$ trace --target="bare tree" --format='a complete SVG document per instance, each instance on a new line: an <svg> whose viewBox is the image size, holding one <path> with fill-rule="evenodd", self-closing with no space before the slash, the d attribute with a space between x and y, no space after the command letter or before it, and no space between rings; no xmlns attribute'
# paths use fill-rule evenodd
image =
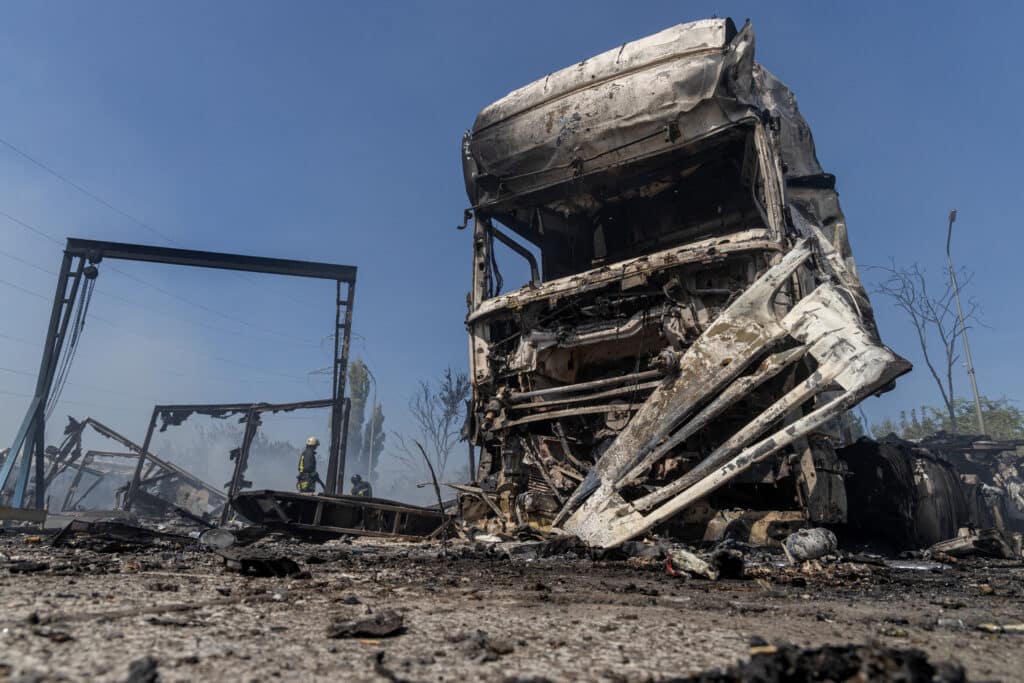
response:
<svg viewBox="0 0 1024 683"><path fill-rule="evenodd" d="M947 273L942 291L936 296L929 293L925 272L917 263L908 268L893 263L886 267L872 266L868 268L882 274L884 279L874 287L873 292L890 298L909 318L916 332L925 363L939 390L947 414L950 430L955 432L957 423L955 402L953 370L959 358L957 346L963 332L957 318L954 286ZM977 320L979 306L973 299L964 314L964 325ZM961 270L958 276L961 291L970 284L973 275ZM935 354L932 342L940 349Z"/></svg>
<svg viewBox="0 0 1024 683"><path fill-rule="evenodd" d="M419 439L424 444L423 448L439 477L443 479L451 452L460 439L460 433L466 410L466 400L470 391L470 383L466 372L447 368L441 375L436 384L421 380L417 392L410 398L409 409L418 427ZM419 469L422 460L407 442L403 435L393 432L399 451L399 458L412 468Z"/></svg>

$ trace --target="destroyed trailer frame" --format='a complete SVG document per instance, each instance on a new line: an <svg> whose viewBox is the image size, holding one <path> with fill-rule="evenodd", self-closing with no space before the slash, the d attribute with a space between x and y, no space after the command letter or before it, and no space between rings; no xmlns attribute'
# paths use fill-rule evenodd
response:
<svg viewBox="0 0 1024 683"><path fill-rule="evenodd" d="M65 247L34 394L7 458L0 469L0 500L10 478L16 461L21 462L10 504L22 508L34 458L36 487L35 507L40 510L44 507L45 469L44 452L46 409L66 338L73 329L72 316L81 290L83 297L78 309L82 315L89 287L82 287L83 280L94 280L98 275L97 265L105 258L112 259L331 280L336 283L330 456L326 483L333 493L344 474L344 461L347 434L341 429L357 268L352 266L135 244L68 238ZM343 283L346 287L344 298L341 291Z"/></svg>
<svg viewBox="0 0 1024 683"><path fill-rule="evenodd" d="M103 451L89 450L84 453L81 464L68 463L64 469L70 468L78 470L62 504L61 511L73 511L83 504L86 498L109 476L117 474L116 470L104 469L104 465L110 464L95 462L96 457L111 458L117 457L134 459L138 456L134 453L122 453ZM80 495L78 491L83 474L87 474L97 477L85 489Z"/></svg>
<svg viewBox="0 0 1024 683"><path fill-rule="evenodd" d="M73 422L65 431L67 436L61 448L53 457L51 467L45 478L44 489L49 487L59 474L70 467L79 469L67 495L62 510L68 509L68 503L80 482L83 471L90 473L76 462L80 459L84 461L91 454L116 457L124 455L138 460L132 472L138 472L147 463L144 485L148 480L175 476L195 488L207 491L226 508L227 498L223 491L150 452L147 444L141 446L97 420L89 417L80 422ZM126 454L92 451L81 454L82 434L88 426L99 434L124 446L130 453ZM89 490L77 499L83 501ZM128 492L123 501L129 501Z"/></svg>
<svg viewBox="0 0 1024 683"><path fill-rule="evenodd" d="M221 524L226 523L230 512L230 502L239 492L247 468L250 449L262 422L261 416L265 413L289 412L301 409L334 408L334 398L278 404L259 403L203 404L179 404L154 406L142 448L144 452L148 451L158 420L163 421L159 431L163 432L170 426L180 425L194 414L223 419L239 414L243 415L242 421L246 425L240 446L229 453L235 463L227 494L218 491L218 495L226 499L220 517ZM150 478L150 472L143 473L143 461L139 460L122 507L129 511L140 489ZM350 399L344 399L341 429L347 435L350 407ZM341 463L341 478L344 473L344 463Z"/></svg>

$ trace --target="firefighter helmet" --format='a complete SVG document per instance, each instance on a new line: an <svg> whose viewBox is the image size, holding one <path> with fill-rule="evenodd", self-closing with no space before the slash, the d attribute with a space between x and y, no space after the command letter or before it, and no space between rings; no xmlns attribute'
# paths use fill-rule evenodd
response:
<svg viewBox="0 0 1024 683"><path fill-rule="evenodd" d="M320 442L318 438L314 436L309 436L306 441L307 446L315 447L319 446Z"/></svg>

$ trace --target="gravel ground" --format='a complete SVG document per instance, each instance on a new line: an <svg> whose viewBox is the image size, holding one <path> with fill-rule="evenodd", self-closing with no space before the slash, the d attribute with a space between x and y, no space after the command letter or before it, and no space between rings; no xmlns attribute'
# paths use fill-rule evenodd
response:
<svg viewBox="0 0 1024 683"><path fill-rule="evenodd" d="M875 642L888 647L922 649L931 659L959 661L971 680L1024 681L1024 635L984 632L978 625L1024 623L1024 564L1014 561L968 560L935 572L851 561L791 568L768 562L748 564L746 578L714 581L670 577L660 561L587 559L569 555L525 561L493 557L476 546L455 543L444 558L437 544L358 540L314 545L268 536L252 548L291 557L303 572L292 578L246 577L226 567L223 558L190 545L166 542L140 549L99 548L80 539L75 547L51 547L48 539L10 531L0 534L0 680L127 681L134 661L134 681L152 680L154 663L160 681L373 680L448 681L479 680L664 680L747 659L757 639L807 646ZM393 609L404 618L404 629L391 637L328 638L331 622L357 619Z"/></svg>

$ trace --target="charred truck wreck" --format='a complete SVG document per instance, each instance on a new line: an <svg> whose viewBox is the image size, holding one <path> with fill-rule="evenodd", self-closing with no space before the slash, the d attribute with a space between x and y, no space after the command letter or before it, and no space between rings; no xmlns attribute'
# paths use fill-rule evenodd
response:
<svg viewBox="0 0 1024 683"><path fill-rule="evenodd" d="M473 401L468 427L480 453L474 489L462 488L464 517L499 516L498 523L563 529L596 546L614 546L666 523L706 534L740 508L752 523L843 523L847 517L843 467L836 455L839 419L863 398L887 390L911 365L882 344L854 263L833 179L817 162L812 136L790 90L754 60L754 32L748 22L739 32L729 18L679 25L551 74L484 108L463 140L462 157L473 222L473 283L467 320ZM500 241L528 261L532 280L519 290L503 293L494 246ZM506 229L530 244L529 249L508 235Z"/></svg>

